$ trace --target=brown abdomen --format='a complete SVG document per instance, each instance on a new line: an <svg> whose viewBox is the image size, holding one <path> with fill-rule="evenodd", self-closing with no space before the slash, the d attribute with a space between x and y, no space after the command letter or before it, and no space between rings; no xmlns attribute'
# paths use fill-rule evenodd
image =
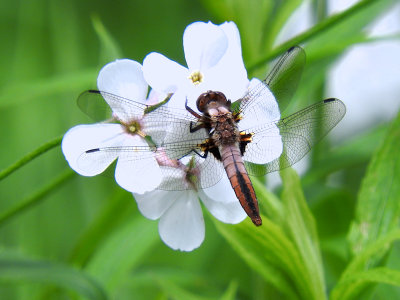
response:
<svg viewBox="0 0 400 300"><path fill-rule="evenodd" d="M251 218L252 222L257 226L261 226L262 222L259 212L258 202L256 198L255 192L250 179L245 168L240 152L238 145L221 145L220 148L221 159L224 167L235 193L247 215Z"/></svg>

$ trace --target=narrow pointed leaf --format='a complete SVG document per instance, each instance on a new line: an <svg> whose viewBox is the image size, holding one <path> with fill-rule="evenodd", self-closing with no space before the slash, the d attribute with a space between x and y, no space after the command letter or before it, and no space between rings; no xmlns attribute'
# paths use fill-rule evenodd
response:
<svg viewBox="0 0 400 300"><path fill-rule="evenodd" d="M383 142L374 155L370 163L365 177L364 177L358 197L355 220L351 226L349 237L353 253L357 255L370 244L398 226L398 221L400 217L400 178L400 113L394 121ZM383 250L382 254L386 253Z"/></svg>
<svg viewBox="0 0 400 300"><path fill-rule="evenodd" d="M248 220L234 226L225 224L215 221L216 228L220 232L247 264L263 277L266 282L268 282L289 299L310 299L311 295L305 278L302 273L304 268L298 253L291 242L287 238L281 229L264 216L262 226L256 227Z"/></svg>
<svg viewBox="0 0 400 300"><path fill-rule="evenodd" d="M326 299L322 261L319 249L319 244L315 221L306 203L301 186L299 177L293 169L289 168L281 171L283 183L282 201L286 209L286 225L288 234L293 241L301 256L302 262L305 266L302 276L306 277L306 283L312 294L311 299Z"/></svg>
<svg viewBox="0 0 400 300"><path fill-rule="evenodd" d="M371 269L366 271L355 273L351 276L347 277L346 280L342 281L332 292L331 297L332 300L338 299L342 300L351 299L359 299L360 294L366 287L372 283L383 283L398 286L400 286L400 271L387 268L384 267L380 268ZM344 289L341 287L343 286L347 287Z"/></svg>

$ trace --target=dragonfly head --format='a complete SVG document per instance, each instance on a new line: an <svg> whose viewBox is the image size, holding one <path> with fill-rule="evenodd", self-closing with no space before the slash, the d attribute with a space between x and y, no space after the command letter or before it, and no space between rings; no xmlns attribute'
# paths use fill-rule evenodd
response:
<svg viewBox="0 0 400 300"><path fill-rule="evenodd" d="M198 97L197 102L197 109L201 112L205 113L208 109L217 107L222 106L226 107L230 110L230 105L231 103L222 92L210 91L206 91L208 92L203 93Z"/></svg>

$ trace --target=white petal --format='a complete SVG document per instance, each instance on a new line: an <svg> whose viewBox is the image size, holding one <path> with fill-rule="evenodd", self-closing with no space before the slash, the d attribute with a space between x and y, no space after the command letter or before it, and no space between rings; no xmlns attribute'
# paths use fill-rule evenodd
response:
<svg viewBox="0 0 400 300"><path fill-rule="evenodd" d="M146 81L144 79L142 71L142 67L138 62L127 59L120 59L122 60L117 60L106 65L101 69L97 81L97 83L99 90L120 96L132 100L139 102L144 102L146 99L148 88Z"/></svg>
<svg viewBox="0 0 400 300"><path fill-rule="evenodd" d="M223 203L238 202L238 200L235 194L228 177L226 174L225 170L223 170L224 173L221 179L218 183L213 186L206 188L202 190L207 196L211 198L215 201ZM207 176L211 176L211 174L207 174ZM202 177L205 174L201 174Z"/></svg>
<svg viewBox="0 0 400 300"><path fill-rule="evenodd" d="M141 65L135 61L127 59L123 59L108 64L102 68L97 79L97 83L99 90L103 92L102 95L114 113L121 121L128 122L135 118L140 118L143 114L143 106L132 105L134 102L145 103L148 87L144 79ZM110 93L127 99L123 101L106 93Z"/></svg>
<svg viewBox="0 0 400 300"><path fill-rule="evenodd" d="M208 89L222 91L228 99L234 101L242 97L246 91L249 83L247 76L247 72L244 65L241 48L239 31L233 22L225 22L219 26L227 37L228 41L228 47L226 52L218 63L209 70L204 71L204 81L211 82L213 86Z"/></svg>
<svg viewBox="0 0 400 300"><path fill-rule="evenodd" d="M179 195L180 191L173 192L158 190L153 191L147 192L143 194L139 194L135 193L134 196L138 206L139 211L147 218L152 219L150 220L155 220L161 217L168 208L172 205L174 201Z"/></svg>
<svg viewBox="0 0 400 300"><path fill-rule="evenodd" d="M191 251L194 249L199 247L203 241L205 236L205 228L204 221L199 201L198 202L197 195L192 191L182 191L179 196L175 200L174 204L168 208L168 209L161 218L159 224L159 233L161 238L164 242L166 244L173 249L184 251Z"/></svg>
<svg viewBox="0 0 400 300"><path fill-rule="evenodd" d="M226 201L224 202L213 200L217 198L212 198L208 196L200 189L199 194L200 198L211 213L214 217L223 222L231 224L236 224L242 221L246 218L246 214L239 202L239 200L235 199L237 201L229 201L231 202Z"/></svg>
<svg viewBox="0 0 400 300"><path fill-rule="evenodd" d="M188 70L175 62L156 52L152 52L146 56L143 62L143 71L144 77L150 86L154 89L160 92L169 93L174 93L177 89L177 87L185 84L185 81L189 82L188 75L189 77Z"/></svg>
<svg viewBox="0 0 400 300"><path fill-rule="evenodd" d="M209 22L208 23L200 22L196 22L189 25L185 30L183 37L183 42L186 61L190 71L205 70L212 67L217 64L226 51L228 46L228 40L226 35L220 27Z"/></svg>
<svg viewBox="0 0 400 300"><path fill-rule="evenodd" d="M93 176L101 173L117 158L117 153L113 154L103 152L99 152L92 156L90 155L84 155L85 151L102 147L113 146L121 144L125 134L122 127L117 124L95 124L91 125L81 125L73 127L65 134L61 145L62 151L71 168L81 175L86 176Z"/></svg>
<svg viewBox="0 0 400 300"><path fill-rule="evenodd" d="M162 176L160 168L155 158L147 153L142 153L138 152L134 153L121 152L116 166L115 177L117 182L120 186L128 191L141 194L156 189L161 182ZM133 141L133 139L125 141L124 146L128 146L132 145L139 146L147 146L147 143L139 137ZM135 158L131 156L135 154Z"/></svg>

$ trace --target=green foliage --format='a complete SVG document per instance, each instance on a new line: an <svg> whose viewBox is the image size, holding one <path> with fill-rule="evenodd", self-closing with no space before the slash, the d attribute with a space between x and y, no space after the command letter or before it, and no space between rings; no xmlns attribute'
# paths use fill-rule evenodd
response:
<svg viewBox="0 0 400 300"><path fill-rule="evenodd" d="M347 10L331 16L315 13L317 22L314 26L280 45L274 44L282 27L303 1L242 0L165 1L94 2L70 1L19 1L1 2L2 32L0 91L1 128L0 143L0 299L314 299L386 299L400 296L400 265L395 259L400 250L392 245L400 239L398 224L400 212L400 114L391 124L375 125L360 135L333 145L328 143L316 148L310 169L301 179L291 168L281 171L282 187L276 191L267 190L262 180L252 179L260 204L264 224L257 228L248 219L237 225L223 224L212 217L206 218L206 237L202 247L190 253L172 251L159 240L156 222L145 219L137 210L132 195L121 190L112 179L100 176L93 178L75 176L60 153L60 137L73 125L91 122L77 108L76 99L83 90L95 88L98 71L106 62L125 57L140 61L151 51L161 52L178 61L183 61L182 32L188 24L197 20L212 20L215 24L232 19L240 29L244 57L250 75L265 76L266 65L294 44L303 44L307 55L307 64L297 92L288 109L293 110L315 101L323 89L326 72L342 53L355 44L376 42L365 35L365 28L393 6L394 0L360 1ZM283 89L285 74L276 88Z"/></svg>

